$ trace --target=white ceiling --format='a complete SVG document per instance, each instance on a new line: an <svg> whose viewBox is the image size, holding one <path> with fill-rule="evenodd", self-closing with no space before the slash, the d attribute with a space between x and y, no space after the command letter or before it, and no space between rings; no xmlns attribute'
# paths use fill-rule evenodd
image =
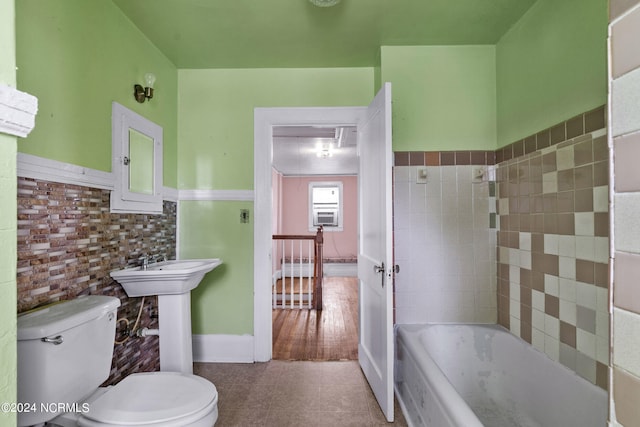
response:
<svg viewBox="0 0 640 427"><path fill-rule="evenodd" d="M292 126L279 126L273 128L273 167L285 176L328 175L354 175L358 173L358 161L356 149L357 131L356 126L340 127ZM327 150L330 146L331 156L318 157L318 152L323 149Z"/></svg>

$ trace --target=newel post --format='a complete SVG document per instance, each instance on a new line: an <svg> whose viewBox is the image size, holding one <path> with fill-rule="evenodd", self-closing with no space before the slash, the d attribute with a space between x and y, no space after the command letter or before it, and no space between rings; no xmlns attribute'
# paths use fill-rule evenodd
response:
<svg viewBox="0 0 640 427"><path fill-rule="evenodd" d="M323 227L319 225L315 238L314 251L315 261L316 259L315 266L314 278L315 290L315 301L314 308L317 310L322 310L322 292L323 270Z"/></svg>

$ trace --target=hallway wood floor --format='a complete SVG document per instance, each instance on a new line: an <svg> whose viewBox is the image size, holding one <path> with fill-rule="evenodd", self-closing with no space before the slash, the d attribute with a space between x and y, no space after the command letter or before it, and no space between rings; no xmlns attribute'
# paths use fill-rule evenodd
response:
<svg viewBox="0 0 640 427"><path fill-rule="evenodd" d="M272 314L273 342L273 350L272 359L277 360L357 360L358 356L358 280L354 277L327 277L324 282L323 291L323 310L318 312L314 310L302 309L273 309Z"/></svg>

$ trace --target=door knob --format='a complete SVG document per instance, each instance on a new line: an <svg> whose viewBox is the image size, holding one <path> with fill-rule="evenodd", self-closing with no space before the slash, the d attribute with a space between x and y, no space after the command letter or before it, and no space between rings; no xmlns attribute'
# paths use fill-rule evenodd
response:
<svg viewBox="0 0 640 427"><path fill-rule="evenodd" d="M381 285L384 289L385 275L385 265L383 261L381 264L382 265L374 265L374 272L377 273L382 273L381 276Z"/></svg>
<svg viewBox="0 0 640 427"><path fill-rule="evenodd" d="M382 265L374 265L374 272L376 273L380 273L385 271L385 267L384 262L380 264Z"/></svg>

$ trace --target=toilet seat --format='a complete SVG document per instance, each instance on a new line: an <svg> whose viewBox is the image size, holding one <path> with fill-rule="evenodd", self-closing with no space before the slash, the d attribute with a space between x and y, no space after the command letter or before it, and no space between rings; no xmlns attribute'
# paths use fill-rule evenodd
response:
<svg viewBox="0 0 640 427"><path fill-rule="evenodd" d="M78 421L78 426L184 426L194 423L215 412L214 422L217 417L217 390L212 383L198 376L174 372L151 372L131 374L119 383L109 389L90 404L89 412L83 414Z"/></svg>

